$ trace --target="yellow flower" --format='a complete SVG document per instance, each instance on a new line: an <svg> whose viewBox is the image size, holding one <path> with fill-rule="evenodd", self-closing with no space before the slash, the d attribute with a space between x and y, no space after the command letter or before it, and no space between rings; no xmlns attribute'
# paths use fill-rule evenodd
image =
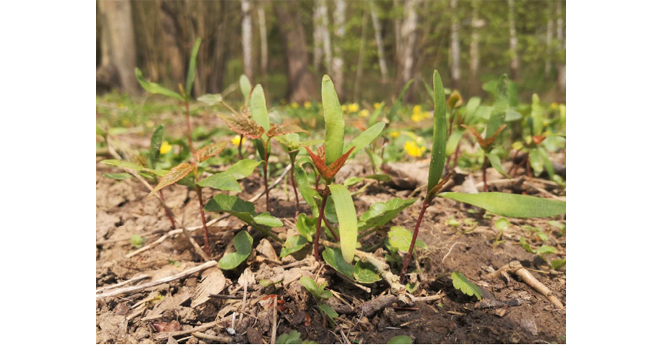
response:
<svg viewBox="0 0 660 345"><path fill-rule="evenodd" d="M361 110L358 114L361 117L368 117L369 115L369 111L366 109Z"/></svg>
<svg viewBox="0 0 660 345"><path fill-rule="evenodd" d="M348 111L352 113L355 112L357 112L359 109L359 105L357 103L353 103L348 105Z"/></svg>
<svg viewBox="0 0 660 345"><path fill-rule="evenodd" d="M419 105L417 105L413 107L413 114L421 114L421 106Z"/></svg>
<svg viewBox="0 0 660 345"><path fill-rule="evenodd" d="M422 146L422 147L418 146L415 142L411 141L407 141L404 146L404 148L409 155L413 157L421 157L426 148L426 147Z"/></svg>
<svg viewBox="0 0 660 345"><path fill-rule="evenodd" d="M553 102L551 105L551 109L554 110L556 110L558 106L558 103L557 102Z"/></svg>
<svg viewBox="0 0 660 345"><path fill-rule="evenodd" d="M374 109L377 109L381 107L382 105L382 103L374 103Z"/></svg>
<svg viewBox="0 0 660 345"><path fill-rule="evenodd" d="M400 135L401 134L397 131L393 131L395 132L391 132L390 135L393 138L398 138Z"/></svg>
<svg viewBox="0 0 660 345"><path fill-rule="evenodd" d="M341 108L343 112L347 112L347 108L348 109L346 105L342 105Z"/></svg>
<svg viewBox="0 0 660 345"><path fill-rule="evenodd" d="M236 135L233 139L231 139L232 144L236 146L240 145L241 139L240 135Z"/></svg>
<svg viewBox="0 0 660 345"><path fill-rule="evenodd" d="M305 102L304 103L304 107L305 109L309 109L311 106L311 102L307 101Z"/></svg>
<svg viewBox="0 0 660 345"><path fill-rule="evenodd" d="M171 151L172 147L167 141L163 141L160 148L160 154L166 154Z"/></svg>
<svg viewBox="0 0 660 345"><path fill-rule="evenodd" d="M291 106L293 109L298 109L299 107L298 103L297 102L293 102L292 101Z"/></svg>

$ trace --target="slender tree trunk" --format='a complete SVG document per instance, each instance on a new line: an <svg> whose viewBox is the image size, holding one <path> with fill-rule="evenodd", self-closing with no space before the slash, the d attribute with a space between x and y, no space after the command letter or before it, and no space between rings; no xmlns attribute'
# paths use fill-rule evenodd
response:
<svg viewBox="0 0 660 345"><path fill-rule="evenodd" d="M481 88L478 79L479 66L480 62L479 49L479 31L483 24L483 20L478 19L479 9L479 1L473 0L472 3L471 33L470 52L470 72L469 91L471 95L475 95L479 93Z"/></svg>
<svg viewBox="0 0 660 345"><path fill-rule="evenodd" d="M323 58L323 41L322 24L321 9L320 0L315 0L315 4L313 12L313 42L314 46L313 51L313 64L315 71L319 72L320 68L321 59Z"/></svg>
<svg viewBox="0 0 660 345"><path fill-rule="evenodd" d="M223 34L227 31L229 20L229 12L227 9L227 2L221 2L219 5L218 13L216 14L219 18L222 13L222 18L221 23L219 23L216 29L213 56L213 66L214 66L209 79L209 92L218 93L222 91L223 87L224 72L228 58L229 50L227 46L227 35Z"/></svg>
<svg viewBox="0 0 660 345"><path fill-rule="evenodd" d="M265 12L263 6L263 2L258 2L257 9L258 20L260 36L260 44L261 56L260 65L262 80L266 94L268 94L267 84L268 66L268 56L267 29L265 16Z"/></svg>
<svg viewBox="0 0 660 345"><path fill-rule="evenodd" d="M181 33L178 25L177 20L174 16L173 10L166 0L160 3L160 10L159 14L161 21L163 36L163 53L166 59L170 76L174 84L183 83L185 78L185 70L186 64L184 54L182 50L182 43L180 37Z"/></svg>
<svg viewBox="0 0 660 345"><path fill-rule="evenodd" d="M563 1L559 0L561 1L557 1L557 7L556 11L557 19L557 41L558 39L560 49L563 51L566 49L563 26ZM566 92L566 63L564 59L561 60L557 67L558 73L558 80L559 92L563 94Z"/></svg>
<svg viewBox="0 0 660 345"><path fill-rule="evenodd" d="M416 33L418 22L418 18L417 7L419 6L420 0L405 0L403 12L404 18L401 27L401 41L402 51L399 63L400 76L399 85L403 85L412 78L412 70L414 62L413 56L416 39Z"/></svg>
<svg viewBox="0 0 660 345"><path fill-rule="evenodd" d="M515 5L514 0L508 0L508 15L510 38L510 43L511 63L510 61L511 80L517 80L519 75L519 59L517 49L518 42L516 30L515 17Z"/></svg>
<svg viewBox="0 0 660 345"><path fill-rule="evenodd" d="M360 45L360 48L358 56L357 69L354 87L354 93L353 98L354 102L358 102L359 100L360 85L362 74L363 62L363 58L366 42L366 29L368 17L367 16L367 9L368 3L364 3L363 12L362 25Z"/></svg>
<svg viewBox="0 0 660 345"><path fill-rule="evenodd" d="M386 81L388 77L388 71L387 64L385 58L384 48L382 36L380 20L379 20L375 5L374 0L369 0L369 4L372 21L375 34L375 39L377 47L378 58L381 74L381 78L382 82Z"/></svg>
<svg viewBox="0 0 660 345"><path fill-rule="evenodd" d="M288 93L290 100L300 103L312 99L318 99L317 83L309 69L309 60L307 52L305 33L300 16L298 4L286 1L283 1L274 6L276 15L278 19L281 37L287 61Z"/></svg>
<svg viewBox="0 0 660 345"><path fill-rule="evenodd" d="M395 43L395 64L400 67L404 48L403 48L401 25L402 21L397 14L393 21L394 25ZM400 7L400 0L394 0L393 5L394 12L398 12ZM398 73L400 74L401 70L399 69Z"/></svg>
<svg viewBox="0 0 660 345"><path fill-rule="evenodd" d="M551 71L552 53L553 55L552 43L554 31L553 25L554 23L552 16L552 6L553 4L550 0L548 3L548 14L546 32L546 52L545 61L544 76L546 80L550 78Z"/></svg>
<svg viewBox="0 0 660 345"><path fill-rule="evenodd" d="M327 2L326 0L315 0L314 17L314 46L313 55L314 59L313 61L315 70L319 73L321 60L324 57L325 70L329 75L332 71L332 60L331 39L329 31L329 26Z"/></svg>
<svg viewBox="0 0 660 345"><path fill-rule="evenodd" d="M243 55L244 73L250 80L254 80L254 71L252 59L252 34L251 11L251 5L249 0L241 0L241 8L242 14L241 27L242 39Z"/></svg>
<svg viewBox="0 0 660 345"><path fill-rule="evenodd" d="M335 42L334 47L334 53L332 61L332 71L331 75L339 99L344 100L344 88L343 65L344 65L342 44L344 40L345 32L346 6L345 0L336 0L335 5L335 10L333 14Z"/></svg>
<svg viewBox="0 0 660 345"><path fill-rule="evenodd" d="M460 55L459 32L460 27L459 24L459 20L457 10L457 0L451 0L450 7L452 12L451 25L451 68L450 66L452 83L454 89L458 89L460 86Z"/></svg>
<svg viewBox="0 0 660 345"><path fill-rule="evenodd" d="M120 88L130 94L137 94L138 89L134 71L136 66L136 51L131 7L131 3L126 0L118 0L114 1L103 1L101 9L107 25L107 30L103 30L107 33L108 39L106 48L109 48L109 54L111 62L117 72Z"/></svg>

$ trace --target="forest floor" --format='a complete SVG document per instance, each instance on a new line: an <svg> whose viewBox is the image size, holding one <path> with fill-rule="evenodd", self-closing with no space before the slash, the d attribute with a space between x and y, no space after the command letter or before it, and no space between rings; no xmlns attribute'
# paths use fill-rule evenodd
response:
<svg viewBox="0 0 660 345"><path fill-rule="evenodd" d="M362 306L386 292L389 287L384 281L368 286L360 286L346 280L328 266L314 260L310 245L291 256L279 259L281 246L233 217L225 217L209 226L213 260L219 260L237 232L246 228L254 238L254 249L246 262L233 271L221 271L217 266L165 283L134 292L96 299L96 343L270 343L275 319L277 336L297 330L301 340L322 343L385 343L396 335L408 335L417 343L564 343L566 331L566 310L556 307L545 297L516 276L491 278L488 274L516 260L566 305L566 269L552 270L543 259L524 250L518 242L521 237L538 246L540 240L521 227L527 225L542 228L548 238L545 242L558 248L558 254L547 255L547 259L566 258L566 236L547 222L552 219L565 224L565 215L551 219L510 219L511 225L502 233L493 226L496 217L485 215L470 206L442 198L436 198L424 217L419 236L429 247L419 255L419 286L413 295L419 297L441 295L433 301L416 301L412 307L389 302L367 317ZM148 277L123 286L135 285L174 275L204 263L184 235L174 235L140 254L126 257L136 250L129 240L135 233L145 239L144 245L151 244L169 231L171 226L156 198L146 198L148 190L135 179L117 181L104 177L104 173L122 171L99 163L97 158L96 171L96 284L98 290L143 275ZM162 190L168 205L186 228L196 229L200 224L196 194L184 186L175 185ZM295 234L295 205L291 188L285 179L270 192L271 214L281 219L285 226L273 229L280 237ZM403 189L391 184L372 183L354 199L358 216L375 202L410 197L414 188ZM339 314L334 328L321 316L314 300L298 281L303 275L326 282L334 295L328 302ZM547 193L559 194L559 189L537 179L519 179L492 184L491 189L547 197ZM381 244L390 226L397 225L413 230L422 202L418 193L416 203L404 210L389 224L369 237L362 245ZM450 275L457 270L482 289L483 300L465 295L455 289ZM246 201L261 192L261 182L256 172L240 182L243 191L237 195ZM365 176L369 170L363 162L354 159L337 176L338 183L349 176ZM452 188L453 192L479 185L480 173L464 175ZM239 278L247 267L254 273L256 283L248 284L246 302ZM190 232L194 239L203 246L203 231L199 229ZM258 212L265 212L265 201L263 196L254 202ZM429 165L427 161L404 167L403 172ZM266 287L259 284L261 278L282 283ZM491 168L488 173L492 181L504 179ZM204 189L205 202L219 191ZM204 290L218 295L210 299L201 297ZM352 192L364 187L366 180L350 188ZM274 317L272 303L273 297L279 302ZM207 213L208 222L221 216ZM309 214L309 208L303 204L300 211ZM493 245L499 234L503 243ZM554 198L565 200L564 194ZM382 249L374 253L382 257Z"/></svg>

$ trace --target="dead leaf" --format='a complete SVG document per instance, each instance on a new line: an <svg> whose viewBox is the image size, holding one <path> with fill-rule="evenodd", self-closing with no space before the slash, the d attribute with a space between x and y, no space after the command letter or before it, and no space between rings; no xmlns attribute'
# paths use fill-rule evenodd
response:
<svg viewBox="0 0 660 345"><path fill-rule="evenodd" d="M225 288L226 282L225 277L221 270L217 267L213 267L202 272L202 282L197 287L194 293L192 302L191 303L191 307L193 308L206 302L210 299L209 294L218 294Z"/></svg>

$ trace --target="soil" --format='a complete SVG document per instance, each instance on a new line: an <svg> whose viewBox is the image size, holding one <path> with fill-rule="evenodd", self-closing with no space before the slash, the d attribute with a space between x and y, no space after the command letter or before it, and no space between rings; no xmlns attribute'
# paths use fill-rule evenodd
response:
<svg viewBox="0 0 660 345"><path fill-rule="evenodd" d="M555 246L559 254L545 256L549 260L566 257L566 237L548 224L549 219L511 219L511 226L500 235L503 243L493 246L499 231L493 225L497 218L485 215L467 205L438 197L424 216L419 237L430 248L418 257L422 273L411 275L421 281L413 296L444 295L439 301L415 303L414 307L392 304L368 318L360 314L360 305L387 292L388 286L384 281L362 288L343 279L331 267L315 262L309 245L302 251L280 260L267 250L253 250L247 261L233 271L222 271L222 291L213 292L230 297L214 298L192 308L197 291L203 283L205 271L131 294L96 299L97 343L213 343L190 334L168 337L166 331L183 331L216 321L217 325L199 332L235 343L270 343L273 310L268 304L271 296L278 299L277 336L297 330L301 340L322 343L385 343L396 335L408 335L417 343L526 343L565 342L567 311L556 308L549 300L513 275L510 280L485 278L487 274L515 260L519 261L566 306L566 270L554 271L540 258L525 251L518 243L523 236L536 247L540 246L541 240L520 227L526 225L542 227L549 239L543 243ZM98 289L122 282L140 274L147 274L153 279L169 276L200 264L202 260L184 236L178 235L141 254L127 258L127 254L135 250L129 240L135 233L151 243L170 230L171 226L156 198L147 198L147 189L134 179L117 181L107 178L102 174L120 171L97 162L97 227L96 284ZM199 205L194 192L176 184L163 190L168 206L174 210L176 219L191 227L199 225ZM219 260L238 231L246 228L254 238L254 248L265 239L260 233L246 226L236 218L228 217L209 227L213 258ZM285 227L274 229L282 238L295 233L295 206L292 191L284 181L270 192L271 214L283 220ZM303 275L328 281L328 288L336 293L328 302L339 314L334 328L320 315L314 299L298 282ZM368 186L365 191L354 198L358 216L374 202L409 197L414 190L382 184ZM381 242L390 226L397 225L413 230L422 202L417 194L418 201L382 229L362 242L364 249ZM454 288L450 276L453 271L459 271L482 289L483 299L465 295ZM256 174L240 182L244 190L237 195L246 200L259 193L261 182ZM248 267L254 274L257 282L248 286L246 305L242 308L243 289L237 280ZM342 170L340 178L369 174L362 163L353 161ZM537 190L504 185L490 188L502 191L535 194ZM446 222L452 218L462 223L470 217L475 225L448 226ZM268 287L259 285L260 278L284 282ZM258 213L266 211L263 197L255 202ZM193 231L193 238L203 246L203 232ZM204 190L205 202L218 191ZM269 240L276 253L280 252L281 244ZM350 188L353 193L365 185L365 181ZM300 211L309 214L308 206L302 205ZM208 221L220 215L207 213ZM564 216L553 219L566 224ZM463 186L457 185L451 190L460 191ZM482 181L477 173L473 181ZM296 259L304 263L295 267ZM241 309L245 314L240 322Z"/></svg>

